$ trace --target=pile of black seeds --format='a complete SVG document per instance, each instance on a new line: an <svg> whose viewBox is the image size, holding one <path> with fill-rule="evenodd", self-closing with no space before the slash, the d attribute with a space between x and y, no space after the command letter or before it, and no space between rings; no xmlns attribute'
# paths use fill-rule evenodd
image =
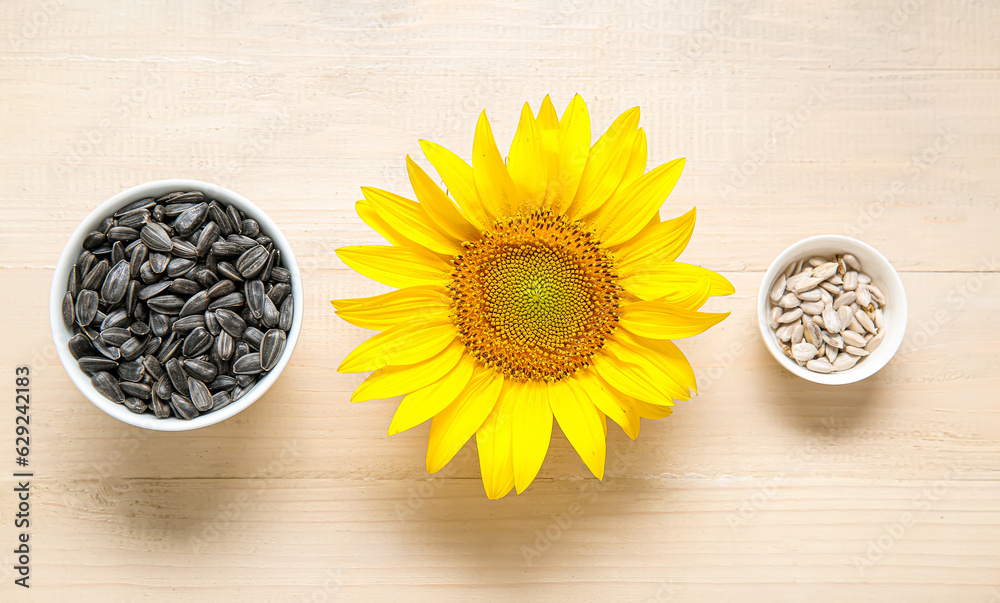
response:
<svg viewBox="0 0 1000 603"><path fill-rule="evenodd" d="M236 208L207 198L201 191L189 191L138 200L123 207L84 238L83 249L71 271L62 307L63 319L74 333L68 348L100 394L138 414L149 412L160 418L188 419L223 408L246 394L262 376L276 366L284 350L293 315L290 272L281 266L281 254L257 222Z"/></svg>

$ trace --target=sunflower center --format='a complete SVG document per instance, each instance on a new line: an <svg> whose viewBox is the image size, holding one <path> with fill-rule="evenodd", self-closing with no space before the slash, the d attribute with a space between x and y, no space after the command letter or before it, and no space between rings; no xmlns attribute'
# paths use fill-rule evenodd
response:
<svg viewBox="0 0 1000 603"><path fill-rule="evenodd" d="M483 363L517 380L560 380L589 365L591 356L603 348L605 338L616 328L619 288L612 260L588 231L562 217L542 211L526 216L517 216L496 224L477 241L465 244L465 251L454 259L453 279L449 288L453 295L452 316L467 350Z"/></svg>

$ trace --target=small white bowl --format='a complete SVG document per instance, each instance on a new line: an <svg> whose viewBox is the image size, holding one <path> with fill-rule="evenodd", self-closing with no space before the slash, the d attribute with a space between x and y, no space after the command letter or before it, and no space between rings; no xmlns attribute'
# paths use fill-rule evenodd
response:
<svg viewBox="0 0 1000 603"><path fill-rule="evenodd" d="M56 349L62 363L74 384L95 406L118 420L134 426L157 431L185 431L213 425L237 414L248 407L261 397L276 380L287 364L297 343L303 318L303 295L300 271L291 247L277 225L259 208L241 195L214 184L194 180L170 179L144 183L120 192L103 203L85 218L69 239L57 263L50 294L50 323ZM137 414L130 411L123 405L114 403L98 393L91 383L90 377L81 370L68 348L68 341L74 334L63 322L61 306L66 292L69 274L81 251L84 237L93 230L108 216L130 202L149 197L158 197L173 191L187 191L199 190L208 197L234 206L256 221L281 253L282 266L290 271L293 300L293 319L284 351L276 366L253 386L244 396L218 411L200 415L190 420L183 420L172 416L166 419L160 419L149 413Z"/></svg>
<svg viewBox="0 0 1000 603"><path fill-rule="evenodd" d="M784 250L771 264L764 276L758 296L758 318L759 328L766 347L779 364L795 375L812 382L829 385L843 385L858 382L876 373L890 361L900 346L905 333L908 315L906 293L898 273L887 259L879 252L868 244L853 238L841 235L820 235L803 239ZM886 296L887 303L883 310L886 333L884 340L874 352L860 360L855 366L844 371L832 373L817 373L800 366L785 354L775 333L769 326L770 290L778 278L792 263L815 256L830 257L840 253L851 253L860 261L862 268Z"/></svg>

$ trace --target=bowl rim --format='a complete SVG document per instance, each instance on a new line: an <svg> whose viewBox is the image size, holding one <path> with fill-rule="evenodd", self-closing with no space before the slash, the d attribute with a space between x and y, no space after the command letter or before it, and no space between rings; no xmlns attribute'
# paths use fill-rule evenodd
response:
<svg viewBox="0 0 1000 603"><path fill-rule="evenodd" d="M99 205L83 218L70 236L56 264L50 291L50 328L58 357L77 389L98 408L121 422L144 429L172 432L194 430L216 424L236 415L258 400L273 384L287 365L299 339L303 317L304 302L300 269L291 246L279 227L262 209L238 193L216 184L192 179L163 179L141 183L119 192ZM289 270L293 299L293 319L284 351L276 366L241 398L219 411L200 415L190 420L184 420L174 417L160 419L148 413L137 414L103 397L94 389L88 376L80 368L66 345L73 332L63 323L61 305L66 292L69 273L81 250L83 238L101 221L131 201L147 197L157 197L173 190L198 190L215 200L235 206L257 221L281 252L283 267Z"/></svg>
<svg viewBox="0 0 1000 603"><path fill-rule="evenodd" d="M897 270L884 255L868 243L846 235L830 234L821 234L804 238L788 246L774 258L762 278L758 294L757 307L758 327L766 348L779 364L794 375L812 382L825 385L845 385L861 381L875 374L887 365L895 355L903 341L908 319L908 306L905 288ZM784 354L771 330L767 316L770 290L779 273L783 273L790 263L808 254L808 249L821 245L834 247L845 244L859 248L883 265L885 272L899 290L899 299L893 301L894 312L898 311L898 317L892 321L901 325L888 334L878 348L887 350L880 361L873 362L869 359L847 370L834 373L817 373L800 366Z"/></svg>

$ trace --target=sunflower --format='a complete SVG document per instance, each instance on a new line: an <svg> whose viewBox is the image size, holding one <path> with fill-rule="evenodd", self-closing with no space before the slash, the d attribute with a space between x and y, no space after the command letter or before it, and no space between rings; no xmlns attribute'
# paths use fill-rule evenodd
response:
<svg viewBox="0 0 1000 603"><path fill-rule="evenodd" d="M514 487L519 494L534 480L546 455L555 420L590 471L600 480L604 472L608 416L633 440L639 433L639 418L659 419L671 414L674 400L689 400L697 390L693 369L672 340L700 334L729 315L697 311L709 297L734 293L733 285L714 271L675 261L692 235L696 210L662 222L658 210L679 179L685 159L675 159L646 172L647 144L636 107L624 112L592 146L588 108L577 94L560 118L548 96L536 116L526 102L505 163L484 111L475 130L471 165L441 146L421 139L421 148L445 185L445 191L408 156L405 163L417 201L367 186L355 207L361 219L393 245L341 247L336 253L351 269L397 290L373 297L332 301L340 317L355 326L382 331L352 350L339 367L340 372L374 371L353 391L352 402L404 395L390 424L390 436L432 419L426 458L427 471L438 472L475 434L484 488L490 499L502 498Z"/></svg>

